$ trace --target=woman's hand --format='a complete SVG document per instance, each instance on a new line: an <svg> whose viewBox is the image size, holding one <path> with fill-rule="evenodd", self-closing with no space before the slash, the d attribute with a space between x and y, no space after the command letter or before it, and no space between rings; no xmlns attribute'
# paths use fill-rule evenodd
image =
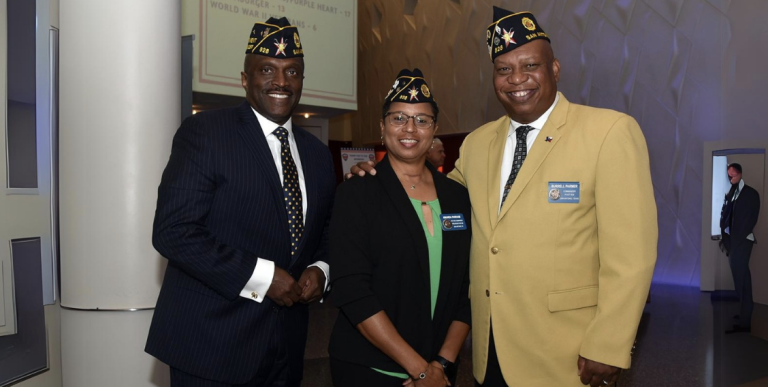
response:
<svg viewBox="0 0 768 387"><path fill-rule="evenodd" d="M442 367L438 362L431 361L425 372L426 376L424 379L408 379L402 384L405 386L413 384L413 387L441 387L450 386L449 380L445 374Z"/></svg>

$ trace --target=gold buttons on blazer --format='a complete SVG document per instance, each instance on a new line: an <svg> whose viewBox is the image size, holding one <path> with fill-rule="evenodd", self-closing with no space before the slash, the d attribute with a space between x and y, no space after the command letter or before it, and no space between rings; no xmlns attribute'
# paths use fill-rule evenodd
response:
<svg viewBox="0 0 768 387"><path fill-rule="evenodd" d="M497 247L493 247L491 250L492 254L498 254L499 250L500 251Z"/></svg>
<svg viewBox="0 0 768 387"><path fill-rule="evenodd" d="M489 297L490 297L490 292L487 288L486 290L486 296Z"/></svg>

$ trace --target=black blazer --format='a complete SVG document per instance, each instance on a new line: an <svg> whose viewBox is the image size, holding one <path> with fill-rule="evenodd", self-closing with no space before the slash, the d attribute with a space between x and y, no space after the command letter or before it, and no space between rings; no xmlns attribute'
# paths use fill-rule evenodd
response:
<svg viewBox="0 0 768 387"><path fill-rule="evenodd" d="M471 232L468 226L466 231L444 231L439 291L433 319L431 315L429 270L427 241L419 218L386 157L376 167L378 175L352 179L339 186L331 226L330 249L332 288L330 299L340 310L330 340L330 356L345 361L388 371L405 373L404 369L368 341L356 328L358 324L383 309L402 337L428 362L438 353L446 337L448 328L453 321L460 321L470 324L469 281L468 272ZM469 227L471 209L467 190L426 163L433 176L442 213L462 213Z"/></svg>
<svg viewBox="0 0 768 387"><path fill-rule="evenodd" d="M755 189L745 184L743 188L733 203L732 216L732 223L730 230L731 243L737 244L747 240L747 236L752 233L757 222L760 208L760 200L759 195Z"/></svg>
<svg viewBox="0 0 768 387"><path fill-rule="evenodd" d="M175 134L171 155L158 190L158 200L153 232L153 246L169 261L144 350L171 366L197 376L227 383L240 384L251 380L264 360L274 355L275 337L283 337L289 356L290 377L301 380L308 314L306 304L281 309L267 297L261 304L238 296L252 274L258 258L271 260L298 279L306 266L318 260L327 261L327 231L336 183L329 149L311 134L295 126L293 130L304 172L308 205L304 234L295 261L291 260L289 236L281 182L264 134L249 104L245 101L241 106L196 114L186 119Z"/></svg>

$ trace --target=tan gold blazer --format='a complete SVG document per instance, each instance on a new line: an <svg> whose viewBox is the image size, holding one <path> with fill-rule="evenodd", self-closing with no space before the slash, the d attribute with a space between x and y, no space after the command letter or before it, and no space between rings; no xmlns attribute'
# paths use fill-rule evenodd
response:
<svg viewBox="0 0 768 387"><path fill-rule="evenodd" d="M582 386L577 375L577 355L623 368L630 367L630 353L649 288L656 259L658 234L656 209L649 167L648 151L642 132L634 119L619 112L572 104L560 93L560 99L535 141L502 209L498 212L501 162L510 120L507 116L478 128L463 143L455 169L449 176L468 187L472 206L473 233L470 263L474 375L482 383L486 370L490 321L492 316L497 353L504 377L510 385L539 386ZM580 199L578 203L549 203L549 182L580 182Z"/></svg>

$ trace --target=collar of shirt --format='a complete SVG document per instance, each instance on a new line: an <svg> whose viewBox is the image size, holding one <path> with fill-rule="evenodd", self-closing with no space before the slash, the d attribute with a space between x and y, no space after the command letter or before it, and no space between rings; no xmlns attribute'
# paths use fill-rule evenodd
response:
<svg viewBox="0 0 768 387"><path fill-rule="evenodd" d="M511 119L510 125L510 129L508 135L509 137L515 132L517 128L521 126L526 125L533 127L534 131L538 131L542 129L552 112L559 100L559 94L556 94L556 97L551 106L536 120L528 124L522 124L515 121Z"/></svg>
<svg viewBox="0 0 768 387"><path fill-rule="evenodd" d="M502 159L500 182L499 193L500 191L500 198L503 197L504 186L512 169L512 159L517 146L516 135L514 135L516 129L524 124L511 120L503 154ZM539 133L545 124L559 100L559 94L557 94L553 103L546 112L536 120L528 125L535 128L527 134L526 141L527 150L529 153Z"/></svg>
<svg viewBox="0 0 768 387"><path fill-rule="evenodd" d="M252 109L257 118L265 137L279 177L281 184L283 180L283 174L281 156L281 144L278 138L273 134L274 130L281 126L287 129L288 133L288 140L291 151L291 154L297 169L302 197L302 205L305 223L306 221L308 205L306 183L301 159L299 155L298 148L292 130L292 118L282 125L280 125L271 121L259 113L252 107Z"/></svg>
<svg viewBox="0 0 768 387"><path fill-rule="evenodd" d="M282 127L286 128L289 134L289 138L293 136L292 133L292 118L290 118L285 124L281 125L271 121L259 113L252 107L252 110L256 116L259 123L266 138L270 135L274 136L273 132L279 127L283 126Z"/></svg>
<svg viewBox="0 0 768 387"><path fill-rule="evenodd" d="M741 179L738 185L738 190L734 196L735 197L731 200L737 200L745 185L744 179Z"/></svg>

